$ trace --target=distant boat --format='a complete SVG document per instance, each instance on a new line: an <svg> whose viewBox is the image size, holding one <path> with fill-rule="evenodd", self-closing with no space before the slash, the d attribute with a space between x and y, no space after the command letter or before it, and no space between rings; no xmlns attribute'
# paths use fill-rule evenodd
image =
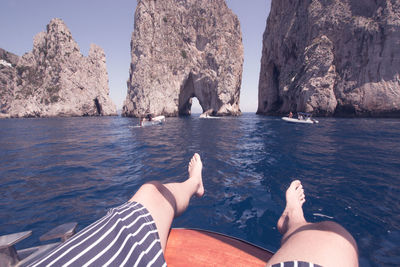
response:
<svg viewBox="0 0 400 267"><path fill-rule="evenodd" d="M204 113L200 115L199 118L206 119L217 119L222 118L217 116L212 116L206 113Z"/></svg>
<svg viewBox="0 0 400 267"><path fill-rule="evenodd" d="M298 112L297 117L298 118L288 117L282 117L282 121L283 120L287 122L296 123L310 124L314 124L319 123L319 121L311 118L313 114L307 113Z"/></svg>
<svg viewBox="0 0 400 267"><path fill-rule="evenodd" d="M159 125L164 123L165 121L165 116L161 115L162 116L157 116L151 119L152 120L147 120L147 119L141 122L140 126L144 127L145 126Z"/></svg>

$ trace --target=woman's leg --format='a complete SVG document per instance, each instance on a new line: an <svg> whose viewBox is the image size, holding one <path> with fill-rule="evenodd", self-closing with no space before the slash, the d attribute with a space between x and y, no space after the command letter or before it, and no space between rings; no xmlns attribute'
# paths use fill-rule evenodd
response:
<svg viewBox="0 0 400 267"><path fill-rule="evenodd" d="M181 183L174 183L162 184L155 181L144 184L140 188L130 200L141 203L151 214L155 222L160 237L162 249L165 252L166 243L173 219L183 213L189 205L190 200L193 195L200 197L204 194L204 189L202 179L202 163L199 154L195 153L188 165L189 178L185 181Z"/></svg>
<svg viewBox="0 0 400 267"><path fill-rule="evenodd" d="M271 265L282 262L295 260L300 261L305 261L324 266L358 266L357 245L350 233L337 223L327 221L318 223L308 223L304 218L302 206L305 201L304 191L300 181L297 180L292 182L286 193L286 207L282 215L278 221L278 229L283 235L281 247L270 260L268 265Z"/></svg>

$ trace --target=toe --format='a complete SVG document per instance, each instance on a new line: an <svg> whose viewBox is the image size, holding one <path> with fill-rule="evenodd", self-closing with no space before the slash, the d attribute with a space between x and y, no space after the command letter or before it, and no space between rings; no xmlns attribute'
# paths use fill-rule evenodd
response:
<svg viewBox="0 0 400 267"><path fill-rule="evenodd" d="M301 182L299 180L296 180L292 181L290 186L291 188L295 188L296 189L300 184L301 186Z"/></svg>

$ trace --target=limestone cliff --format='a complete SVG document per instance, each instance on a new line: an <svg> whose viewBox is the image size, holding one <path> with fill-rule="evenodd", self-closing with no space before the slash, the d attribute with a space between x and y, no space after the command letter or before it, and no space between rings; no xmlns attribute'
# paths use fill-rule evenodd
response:
<svg viewBox="0 0 400 267"><path fill-rule="evenodd" d="M34 37L33 50L19 57L0 48L0 117L36 117L116 115L116 108L109 97L108 76L106 68L105 55L103 49L93 44L91 45L88 57L84 57L80 52L77 44L72 38L70 31L61 19L53 19L47 26L47 32L41 32Z"/></svg>
<svg viewBox="0 0 400 267"><path fill-rule="evenodd" d="M322 116L400 116L400 0L329 0L292 1L288 0L272 0L271 9L263 39L263 47L259 86L258 114L280 114L292 111L306 111Z"/></svg>
<svg viewBox="0 0 400 267"><path fill-rule="evenodd" d="M136 8L134 29L131 44L131 63L127 97L124 103L123 116L139 116L149 113L168 116L187 115L191 113L191 98L196 96L204 112L211 113L215 115L240 115L239 101L243 61L243 50L239 20L226 5L225 0L139 0Z"/></svg>

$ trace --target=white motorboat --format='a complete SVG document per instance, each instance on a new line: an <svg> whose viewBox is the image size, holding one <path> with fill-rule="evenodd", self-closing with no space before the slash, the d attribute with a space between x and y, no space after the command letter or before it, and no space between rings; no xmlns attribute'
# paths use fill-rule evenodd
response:
<svg viewBox="0 0 400 267"><path fill-rule="evenodd" d="M161 115L162 116L157 116L153 118L150 120L147 119L143 121L141 121L140 126L149 126L163 124L165 121L165 116Z"/></svg>
<svg viewBox="0 0 400 267"><path fill-rule="evenodd" d="M200 115L199 118L206 119L217 119L222 118L217 116L212 116L206 113L204 113Z"/></svg>
<svg viewBox="0 0 400 267"><path fill-rule="evenodd" d="M319 123L319 121L311 118L312 115L308 113L300 113L300 111L297 115L297 118L289 117L282 117L282 121L283 120L287 122L296 123L313 124Z"/></svg>

